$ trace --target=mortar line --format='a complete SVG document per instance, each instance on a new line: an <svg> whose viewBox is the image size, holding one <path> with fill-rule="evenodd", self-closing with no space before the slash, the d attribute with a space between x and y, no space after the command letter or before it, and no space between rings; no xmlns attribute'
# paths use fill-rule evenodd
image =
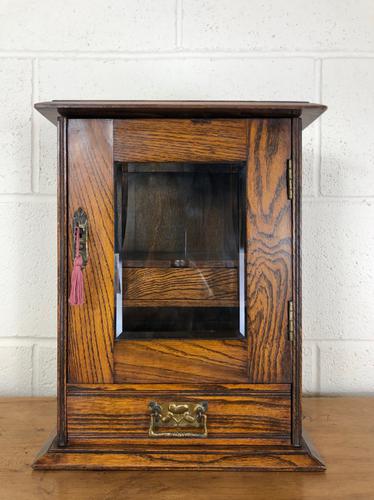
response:
<svg viewBox="0 0 374 500"><path fill-rule="evenodd" d="M162 50L153 52L147 51L95 51L89 52L85 51L53 50L55 51L40 50L6 51L0 50L0 58L54 58L58 59L71 58L88 58L99 59L101 58L148 59L183 57L188 58L285 58L292 58L335 59L351 58L358 59L370 59L374 58L374 52L368 51L341 52L305 51L263 51L259 50L253 51L243 50L226 50L206 49L202 48L198 50L183 48L183 51L169 50Z"/></svg>
<svg viewBox="0 0 374 500"><path fill-rule="evenodd" d="M312 347L312 362L313 366L312 379L313 389L316 391L320 392L320 374L319 353L319 349L318 344L313 344Z"/></svg>
<svg viewBox="0 0 374 500"><path fill-rule="evenodd" d="M50 201L57 202L57 195L46 193L42 193L38 192L38 193L31 192L29 193L0 193L0 203L17 202L33 202Z"/></svg>
<svg viewBox="0 0 374 500"><path fill-rule="evenodd" d="M318 122L318 135L317 139L318 143L318 153L319 157L318 172L318 187L317 185L318 192L318 196L321 197L323 196L322 187L322 117ZM322 102L323 95L322 91L323 81L323 64L322 60L319 60L318 75L318 82L319 92L318 96L319 102Z"/></svg>
<svg viewBox="0 0 374 500"><path fill-rule="evenodd" d="M313 189L314 195L318 198L321 194L321 164L322 160L321 139L321 120L318 120L315 126L314 138L315 142L316 158L314 159L313 170ZM315 94L316 102L321 102L321 72L322 66L321 59L317 59L315 62Z"/></svg>
<svg viewBox="0 0 374 500"><path fill-rule="evenodd" d="M39 126L38 119L35 112L33 107L39 96L38 81L38 60L34 58L32 61L32 80L31 103L31 134L32 132L31 141L31 166L32 170L31 183L31 189L33 193L39 193L40 189L40 181L39 148Z"/></svg>
<svg viewBox="0 0 374 500"><path fill-rule="evenodd" d="M338 343L351 342L356 342L360 343L367 342L371 343L374 342L374 339L354 338L349 337L345 338L307 338L303 337L303 342L307 342L311 343L316 342L330 342L328 343L334 342Z"/></svg>
<svg viewBox="0 0 374 500"><path fill-rule="evenodd" d="M319 203L330 202L339 202L348 203L350 202L358 204L367 202L371 204L373 201L374 195L344 195L340 196L336 195L322 195L318 198L311 196L303 196L303 202L315 202Z"/></svg>
<svg viewBox="0 0 374 500"><path fill-rule="evenodd" d="M36 350L36 346L34 343L31 348L31 354L32 358L31 361L31 368L32 366L31 373L31 396L35 396L35 374L36 376L35 369L35 364Z"/></svg>
<svg viewBox="0 0 374 500"><path fill-rule="evenodd" d="M2 336L0 339L0 347L23 345L30 345L39 344L51 346L56 345L56 341L57 343L56 337L43 337L23 336L25 337L17 336Z"/></svg>
<svg viewBox="0 0 374 500"><path fill-rule="evenodd" d="M318 344L314 347L316 348L316 352L317 360L316 358L317 372L317 392L320 396L321 392L321 353L319 345Z"/></svg>
<svg viewBox="0 0 374 500"><path fill-rule="evenodd" d="M176 46L177 50L181 51L183 46L183 0L176 0Z"/></svg>

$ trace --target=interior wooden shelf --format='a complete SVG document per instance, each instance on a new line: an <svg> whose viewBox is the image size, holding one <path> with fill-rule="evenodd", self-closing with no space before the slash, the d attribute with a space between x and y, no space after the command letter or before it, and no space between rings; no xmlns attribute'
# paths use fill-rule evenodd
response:
<svg viewBox="0 0 374 500"><path fill-rule="evenodd" d="M159 308L162 307L192 307L197 308L195 307L203 308L210 307L214 308L219 307L239 307L239 300L221 299L210 299L204 300L200 299L188 300L165 299L159 300L155 299L151 300L133 299L125 299L122 304L126 307L142 307L146 308L155 307Z"/></svg>
<svg viewBox="0 0 374 500"><path fill-rule="evenodd" d="M189 268L193 269L218 268L238 268L238 262L233 260L219 261L189 261L187 265L183 266L179 266L175 265L175 261L169 260L128 260L123 263L123 268L163 268L184 269Z"/></svg>
<svg viewBox="0 0 374 500"><path fill-rule="evenodd" d="M170 255L166 254L161 255L141 255L125 257L123 261L123 268L178 268L175 263L179 260L186 260L186 265L180 268L238 268L239 264L238 259L230 259L219 257L218 258L204 259L198 256L186 257L173 254Z"/></svg>
<svg viewBox="0 0 374 500"><path fill-rule="evenodd" d="M164 332L134 331L126 331L117 337L115 341L141 340L156 339L160 340L181 339L185 340L187 339L194 340L198 339L205 340L209 339L214 340L220 339L221 340L243 340L245 336L238 331L194 331L192 332L183 330L183 331Z"/></svg>

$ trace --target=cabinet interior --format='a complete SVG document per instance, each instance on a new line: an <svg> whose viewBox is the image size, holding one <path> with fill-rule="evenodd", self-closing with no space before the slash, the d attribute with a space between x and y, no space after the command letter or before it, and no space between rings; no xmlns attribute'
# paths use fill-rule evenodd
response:
<svg viewBox="0 0 374 500"><path fill-rule="evenodd" d="M244 189L245 163L115 163L115 223L116 335L117 339L132 338L240 338L244 332L244 262L245 258Z"/></svg>

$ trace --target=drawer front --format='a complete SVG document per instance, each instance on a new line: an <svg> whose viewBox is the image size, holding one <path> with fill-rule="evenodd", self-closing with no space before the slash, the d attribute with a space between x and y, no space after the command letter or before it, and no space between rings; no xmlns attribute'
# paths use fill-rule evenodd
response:
<svg viewBox="0 0 374 500"><path fill-rule="evenodd" d="M234 307L238 305L237 269L213 269L209 268L201 269L194 268L178 269L149 268L125 268L123 276L124 288L124 305L136 307L173 306L215 307L219 306Z"/></svg>
<svg viewBox="0 0 374 500"><path fill-rule="evenodd" d="M77 442L90 440L107 443L162 444L172 443L176 445L209 444L224 444L229 442L233 444L285 444L290 442L291 409L289 389L281 391L277 386L260 386L254 390L248 388L244 385L222 386L205 390L192 387L181 387L177 389L173 387L150 388L132 386L102 389L74 387L69 390L67 400L67 424L69 441ZM163 432L171 431L172 435L149 437L151 414L149 406L152 401L164 408L180 408L185 405L195 406L207 402L206 421L207 437L195 437L203 433L203 425L193 424L182 427L162 427ZM171 413L169 420L175 417L179 420L184 415ZM192 421L194 415L186 417Z"/></svg>

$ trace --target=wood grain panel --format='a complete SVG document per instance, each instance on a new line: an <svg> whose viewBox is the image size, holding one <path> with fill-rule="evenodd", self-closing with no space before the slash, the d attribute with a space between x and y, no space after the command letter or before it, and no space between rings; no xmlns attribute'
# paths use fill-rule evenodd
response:
<svg viewBox="0 0 374 500"><path fill-rule="evenodd" d="M217 306L217 300L221 305L232 306L237 305L238 297L238 274L237 269L221 268L210 269L184 268L125 268L123 272L124 292L124 300L126 305L151 306L155 300L160 304L171 306L190 304L203 307L210 306Z"/></svg>
<svg viewBox="0 0 374 500"><path fill-rule="evenodd" d="M146 162L150 161L157 162L189 161L198 162L230 161L247 160L247 137L246 120L161 120L114 120L114 160L125 162Z"/></svg>
<svg viewBox="0 0 374 500"><path fill-rule="evenodd" d="M77 395L69 395L67 404L69 440L88 439L109 439L114 442L125 438L136 444L185 445L201 444L203 440L190 438L184 439L152 439L148 437L150 419L148 406L150 401L155 400L154 394L137 392L136 396L103 391L99 394L81 393ZM239 439L244 444L246 439L252 440L256 437L274 444L272 439L290 442L291 419L290 410L290 395L270 396L246 393L246 395L234 396L227 392L220 395L205 393L202 398L208 402L208 437L204 442L208 447L212 440L216 444L224 444L226 440L235 443ZM202 400L199 391L185 399L183 394L178 394L173 391L169 393L165 392L156 398L158 403L166 403L177 400L181 401L198 402Z"/></svg>
<svg viewBox="0 0 374 500"><path fill-rule="evenodd" d="M89 227L89 261L84 271L85 303L81 306L69 306L68 358L68 382L93 383L112 383L112 371L113 363L112 354L114 338L113 328L114 308L114 245L113 172L112 145L112 120L70 120L68 130L68 175L69 205L69 281L72 268L72 238L71 225L74 212L78 207L82 207L88 215Z"/></svg>
<svg viewBox="0 0 374 500"><path fill-rule="evenodd" d="M291 382L290 359L290 347L287 335L287 311L288 301L292 299L292 239L291 204L287 194L287 174L286 163L291 153L291 121L287 119L251 120L249 124L249 152L247 186L247 315L249 361L249 383L274 383Z"/></svg>
<svg viewBox="0 0 374 500"><path fill-rule="evenodd" d="M67 257L68 253L68 237L67 233L68 225L68 200L67 177L67 138L68 120L59 116L57 129L58 133L58 248L58 298L57 321L57 401L57 438L60 446L65 446L67 441L66 422L66 394L67 372L67 339L68 317L67 283L68 275Z"/></svg>
<svg viewBox="0 0 374 500"><path fill-rule="evenodd" d="M115 342L114 349L114 382L119 383L204 383L208 382L237 383L244 383L248 381L247 372L247 343L243 340L156 340L151 341L131 340L123 340Z"/></svg>
<svg viewBox="0 0 374 500"><path fill-rule="evenodd" d="M299 446L302 439L302 409L301 405L302 389L302 309L301 305L302 287L301 254L301 210L302 188L302 137L301 120L297 118L292 120L292 157L294 169L294 195L292 205L293 243L293 271L294 281L293 296L295 315L294 321L295 333L295 337L292 348L292 441L295 446Z"/></svg>

